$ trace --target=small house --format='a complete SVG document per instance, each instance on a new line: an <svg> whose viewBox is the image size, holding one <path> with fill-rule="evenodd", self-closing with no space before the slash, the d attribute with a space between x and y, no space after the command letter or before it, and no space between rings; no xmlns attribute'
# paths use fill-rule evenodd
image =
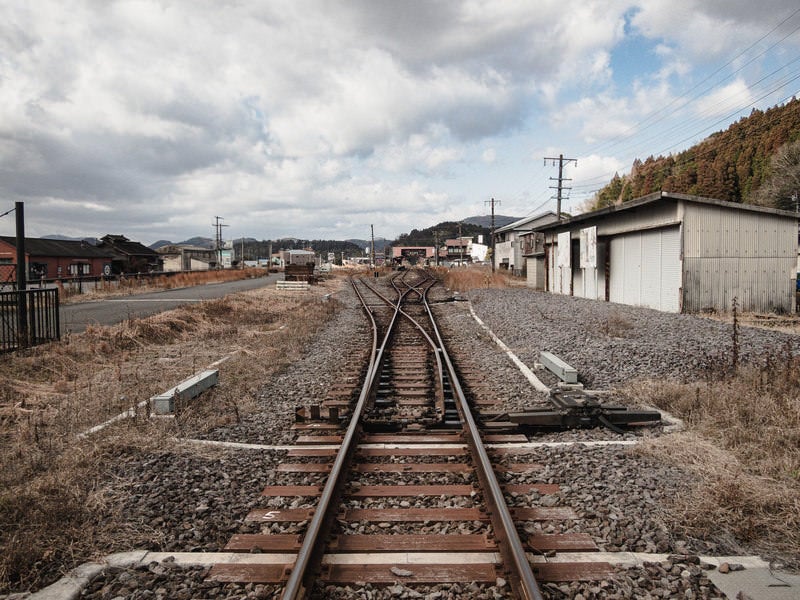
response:
<svg viewBox="0 0 800 600"><path fill-rule="evenodd" d="M558 219L554 212L547 212L533 216L521 219L499 228L495 232L494 255L493 260L496 269L505 269L518 276L526 274L526 262L524 256L524 237L532 232L536 227L554 222Z"/></svg>
<svg viewBox="0 0 800 600"><path fill-rule="evenodd" d="M97 247L110 251L113 255L112 270L113 274L128 273L144 273L163 270L159 254L154 250L138 242L130 240L122 235L113 235L109 234L102 237Z"/></svg>
<svg viewBox="0 0 800 600"><path fill-rule="evenodd" d="M28 280L33 282L48 279L61 279L85 277L111 276L113 255L108 249L97 247L85 241L45 239L25 237L25 258L28 268ZM16 236L0 236L0 265L13 265L17 264ZM7 269L6 278L16 282L16 273L12 270Z"/></svg>

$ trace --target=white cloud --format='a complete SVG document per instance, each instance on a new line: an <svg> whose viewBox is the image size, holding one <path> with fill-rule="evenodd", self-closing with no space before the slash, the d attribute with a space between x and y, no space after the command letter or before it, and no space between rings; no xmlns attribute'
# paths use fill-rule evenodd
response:
<svg viewBox="0 0 800 600"><path fill-rule="evenodd" d="M736 112L737 108L747 106L753 102L754 98L752 92L743 80L738 79L721 88L716 89L693 104L694 112L700 116L707 117L717 117L728 114L732 111Z"/></svg>
<svg viewBox="0 0 800 600"><path fill-rule="evenodd" d="M764 2L750 2L739 0L683 0L679 3L672 0L641 0L632 21L633 25L651 39L670 39L681 48L686 58L696 62L715 61L743 48L743 40L756 40L775 26L797 8L793 0L768 0ZM787 24L786 31L793 26Z"/></svg>
<svg viewBox="0 0 800 600"><path fill-rule="evenodd" d="M689 78L698 62L725 56L734 44L769 30L790 7L790 2L770 2L770 11L745 1L583 0L421 2L415 3L358 0L336 5L318 0L213 2L137 0L59 2L10 0L0 23L0 197L30 203L26 215L34 235L87 229L87 235L123 230L144 241L209 233L211 216L222 213L231 225L255 237L306 233L305 238L363 230L368 219L397 234L438 216L460 219L459 206L474 205L475 197L489 197L499 185L537 197L525 168L531 145L552 146L558 154L631 135L634 124L674 96L667 83L675 75ZM616 89L614 48L625 39L625 16L655 50L659 71L643 74L630 89ZM698 109L706 113L726 97L744 98L745 75L707 98ZM0 232L9 233L9 219L0 219Z"/></svg>

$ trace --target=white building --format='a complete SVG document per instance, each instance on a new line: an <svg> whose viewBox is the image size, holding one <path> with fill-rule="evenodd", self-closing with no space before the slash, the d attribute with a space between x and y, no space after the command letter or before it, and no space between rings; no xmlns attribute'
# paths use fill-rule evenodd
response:
<svg viewBox="0 0 800 600"><path fill-rule="evenodd" d="M534 277L529 279L529 285L556 293L642 306L673 312L730 311L734 296L741 310L794 312L798 242L797 213L675 193L659 192L642 198L539 227L527 237L527 255Z"/></svg>
<svg viewBox="0 0 800 600"><path fill-rule="evenodd" d="M529 234L536 228L553 222L557 220L556 214L551 211L534 216L524 218L497 229L495 233L495 248L493 260L496 269L507 269L515 275L524 275L526 271L526 263L523 253L523 243L522 236Z"/></svg>
<svg viewBox="0 0 800 600"><path fill-rule="evenodd" d="M314 263L316 262L316 256L314 251L294 249L292 250L287 250L281 251L281 258L285 265L292 265Z"/></svg>

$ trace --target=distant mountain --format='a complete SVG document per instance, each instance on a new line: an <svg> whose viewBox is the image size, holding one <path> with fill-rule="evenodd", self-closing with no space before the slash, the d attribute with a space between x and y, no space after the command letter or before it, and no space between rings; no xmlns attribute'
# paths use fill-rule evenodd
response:
<svg viewBox="0 0 800 600"><path fill-rule="evenodd" d="M462 220L463 223L473 224L482 227L491 228L492 220L491 215L484 215L482 216L475 216ZM520 217L515 217L500 215L495 215L494 219L496 229L507 225L520 219Z"/></svg>
<svg viewBox="0 0 800 600"><path fill-rule="evenodd" d="M215 242L213 239L206 237L194 237L179 243L179 244L184 245L189 245L201 247L205 247L211 249L215 248Z"/></svg>
<svg viewBox="0 0 800 600"><path fill-rule="evenodd" d="M194 237L187 240L177 243L167 240L159 240L151 244L149 247L154 250L169 245L181 245L194 246L212 249L215 247L215 243L213 239L205 237Z"/></svg>
<svg viewBox="0 0 800 600"><path fill-rule="evenodd" d="M393 241L382 238L375 238L375 252L382 252L386 246L390 246ZM349 239L345 241L352 244L353 244L363 249L371 247L371 240L357 239Z"/></svg>
<svg viewBox="0 0 800 600"><path fill-rule="evenodd" d="M92 237L73 237L65 236L58 234L54 234L52 235L47 235L42 237L42 239L54 240L59 241L83 241L87 243L95 246L99 244L99 239Z"/></svg>

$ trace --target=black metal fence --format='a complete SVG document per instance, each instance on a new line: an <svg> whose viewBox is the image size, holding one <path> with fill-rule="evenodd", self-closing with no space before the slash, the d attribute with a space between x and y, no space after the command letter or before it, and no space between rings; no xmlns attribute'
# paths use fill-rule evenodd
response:
<svg viewBox="0 0 800 600"><path fill-rule="evenodd" d="M22 292L14 291L0 292L0 352L7 352L15 350L20 347L26 347L60 339L59 295L57 289L41 289ZM27 310L27 331L21 336L18 314L19 293L24 294Z"/></svg>

